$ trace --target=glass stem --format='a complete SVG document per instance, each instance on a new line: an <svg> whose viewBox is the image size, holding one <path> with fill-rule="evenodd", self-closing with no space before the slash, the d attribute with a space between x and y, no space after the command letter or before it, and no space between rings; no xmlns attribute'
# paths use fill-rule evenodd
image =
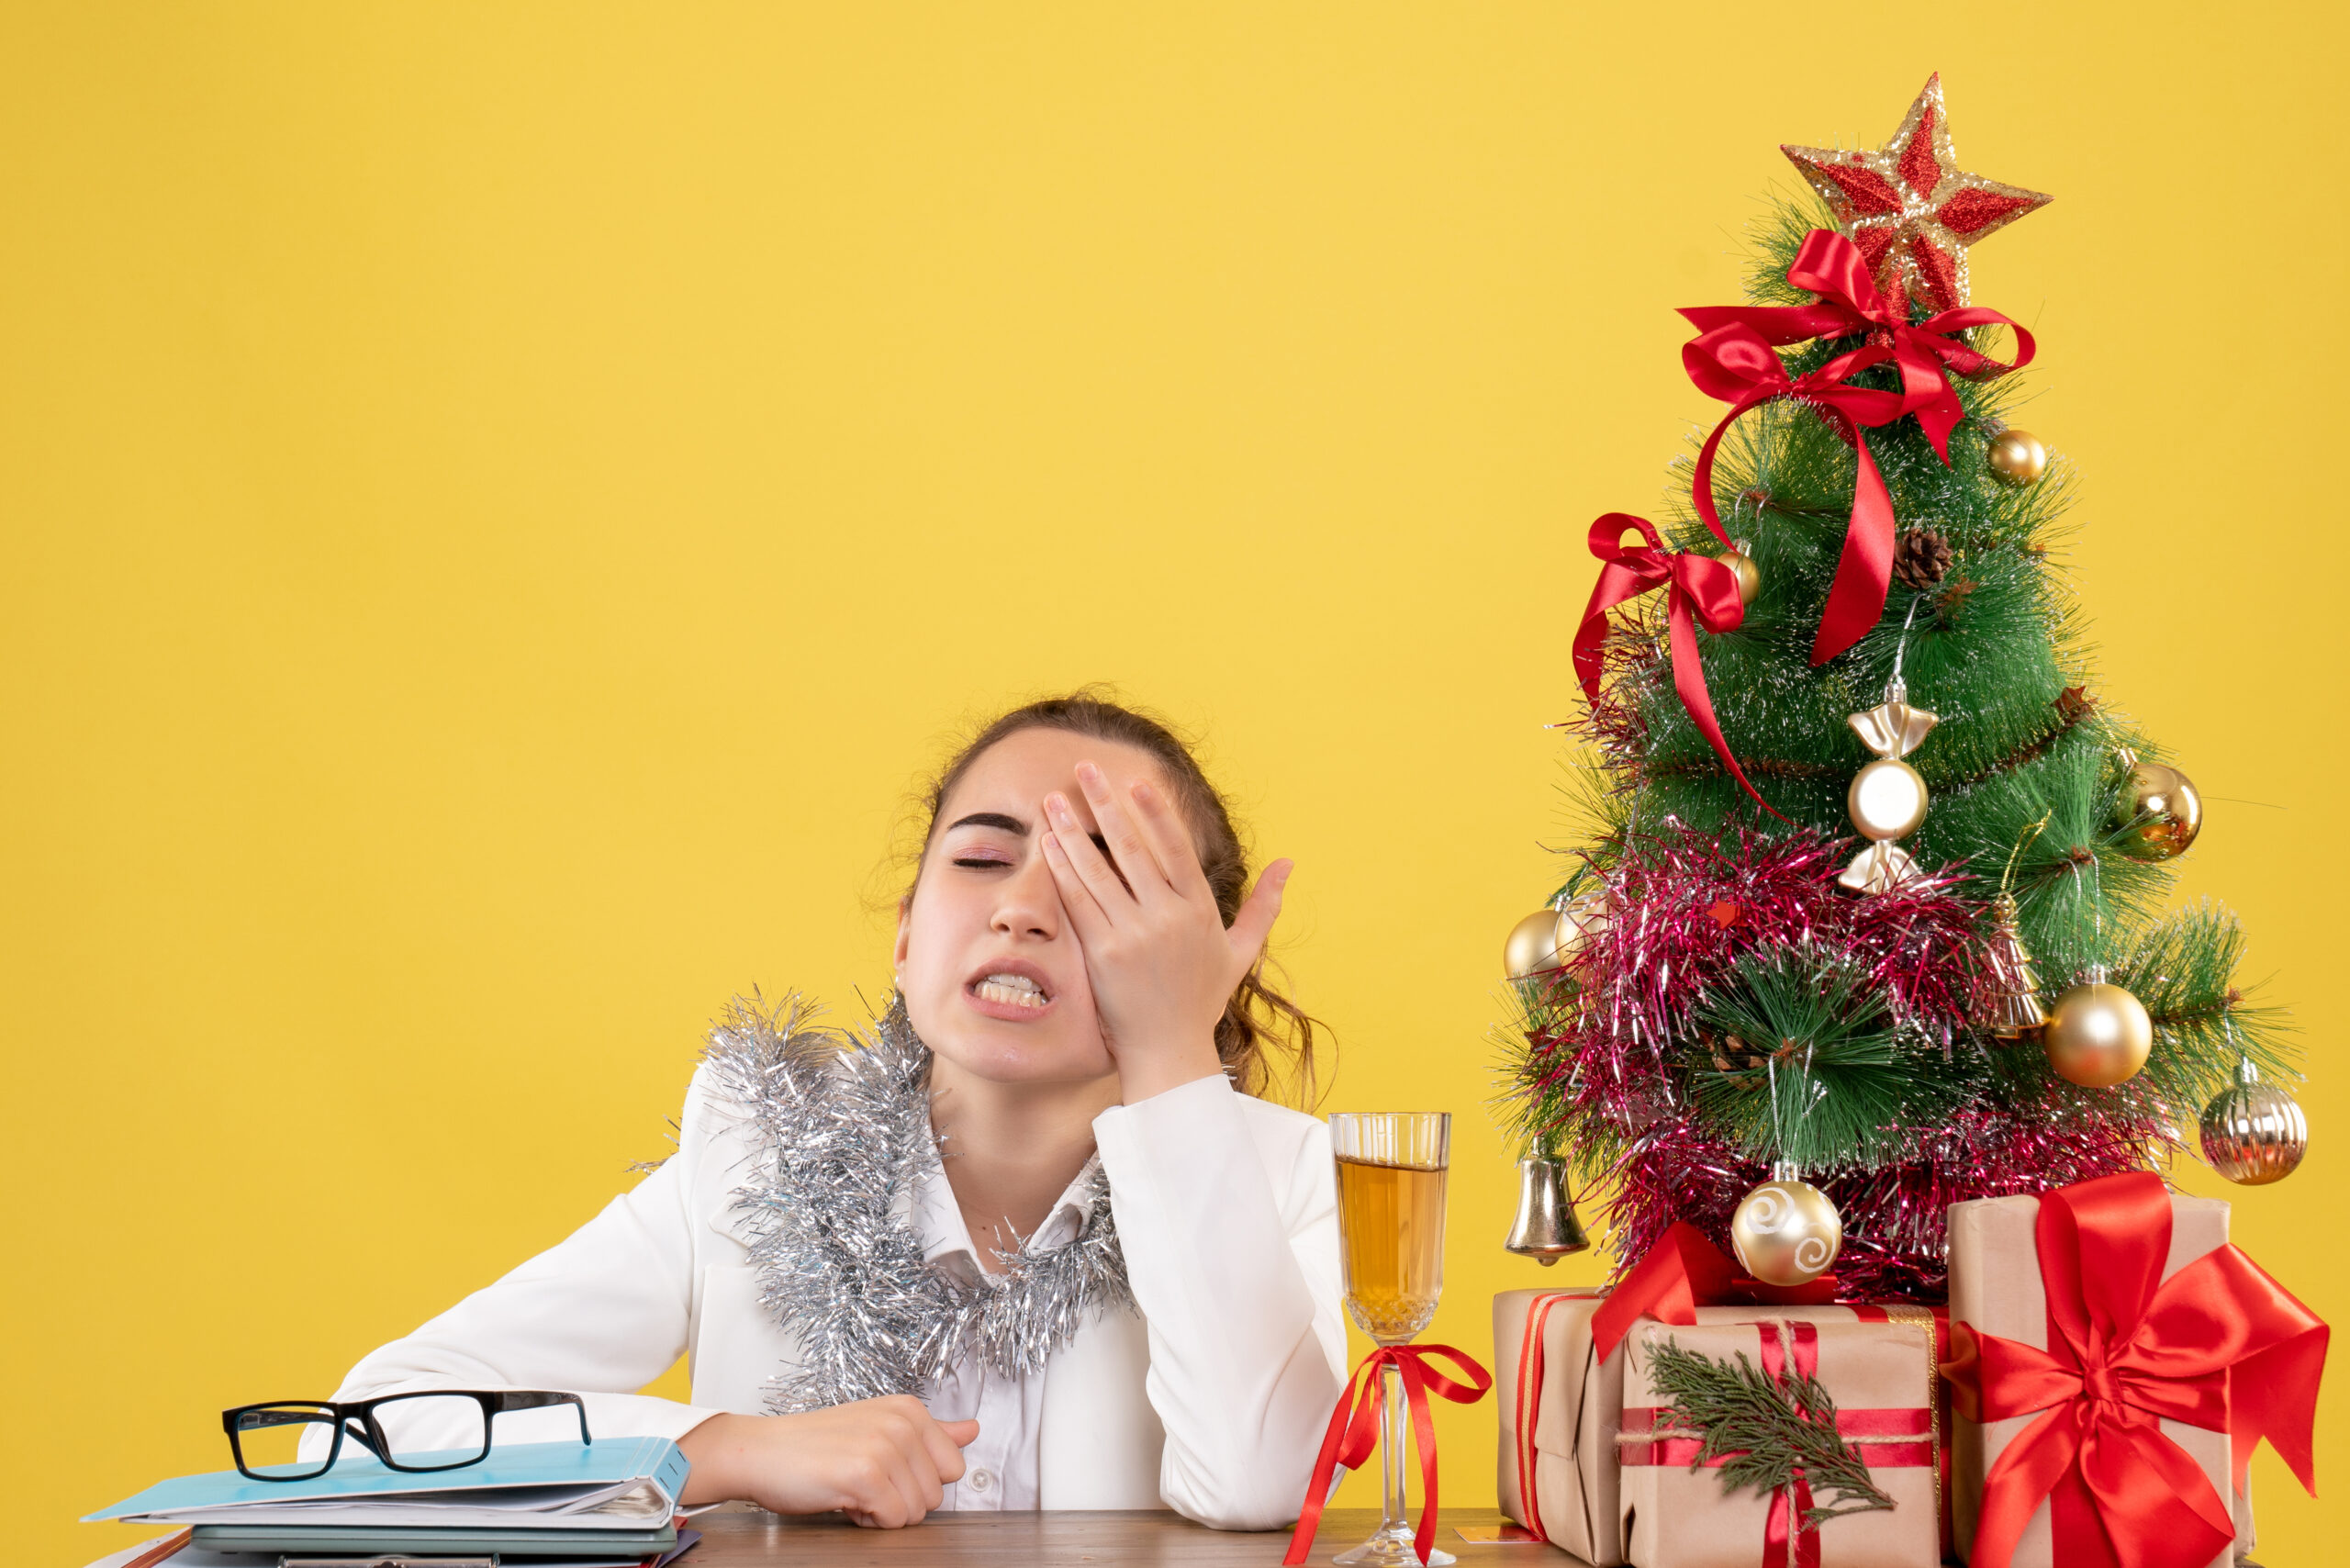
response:
<svg viewBox="0 0 2350 1568"><path fill-rule="evenodd" d="M1384 1503L1382 1531L1397 1529L1410 1534L1414 1528L1408 1520L1406 1490L1407 1451L1410 1431L1408 1405L1400 1369L1391 1362L1382 1368L1386 1429L1382 1443Z"/></svg>

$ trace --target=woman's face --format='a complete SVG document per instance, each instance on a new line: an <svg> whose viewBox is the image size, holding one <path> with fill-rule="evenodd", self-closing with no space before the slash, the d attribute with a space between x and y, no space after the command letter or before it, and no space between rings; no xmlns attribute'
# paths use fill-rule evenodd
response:
<svg viewBox="0 0 2350 1568"><path fill-rule="evenodd" d="M1056 790L1066 795L1087 833L1101 838L1074 769L1080 759L1095 762L1116 790L1146 778L1169 798L1176 796L1158 761L1136 747L1038 727L1015 733L975 757L941 804L912 894L901 912L895 958L897 982L916 1033L939 1057L980 1079L1006 1082L1089 1081L1114 1073L1088 985L1083 954L1039 846L1044 796Z"/></svg>

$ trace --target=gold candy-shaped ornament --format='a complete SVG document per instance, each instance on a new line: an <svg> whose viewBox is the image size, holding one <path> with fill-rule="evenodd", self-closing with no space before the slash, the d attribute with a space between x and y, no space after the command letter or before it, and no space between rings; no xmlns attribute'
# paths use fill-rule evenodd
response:
<svg viewBox="0 0 2350 1568"><path fill-rule="evenodd" d="M1917 830L1926 812L1930 797L1924 778L1902 758L1917 748L1939 722L1938 714L1908 704L1906 685L1897 674L1888 685L1886 703L1866 711L1849 715L1849 723L1877 759L1864 766L1848 786L1847 810L1856 828L1870 843L1837 879L1841 886L1868 895L1894 888L1913 874L1913 858L1893 842Z"/></svg>

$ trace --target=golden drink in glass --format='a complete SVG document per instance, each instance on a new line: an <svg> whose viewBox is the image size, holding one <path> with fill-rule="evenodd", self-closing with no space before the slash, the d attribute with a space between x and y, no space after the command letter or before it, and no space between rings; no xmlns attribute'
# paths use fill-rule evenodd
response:
<svg viewBox="0 0 2350 1568"><path fill-rule="evenodd" d="M1348 1311L1358 1327L1382 1346L1407 1342L1428 1325L1441 1294L1446 1177L1449 1167L1449 1113L1336 1114L1329 1118L1336 1158L1344 1285ZM1392 1366L1382 1369L1384 1426L1382 1444L1384 1489L1382 1524L1368 1540L1333 1559L1337 1563L1388 1568L1421 1562L1415 1549L1416 1523L1407 1515L1405 1486L1409 1416L1400 1372ZM1456 1561L1432 1547L1427 1562L1431 1568Z"/></svg>

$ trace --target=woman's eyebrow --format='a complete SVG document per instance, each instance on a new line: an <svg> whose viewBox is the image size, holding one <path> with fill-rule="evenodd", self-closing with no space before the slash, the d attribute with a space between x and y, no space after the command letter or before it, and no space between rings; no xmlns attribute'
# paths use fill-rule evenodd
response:
<svg viewBox="0 0 2350 1568"><path fill-rule="evenodd" d="M1002 812L982 812L967 815L951 823L949 830L968 826L995 828L1025 837L1029 830L1026 823Z"/></svg>

